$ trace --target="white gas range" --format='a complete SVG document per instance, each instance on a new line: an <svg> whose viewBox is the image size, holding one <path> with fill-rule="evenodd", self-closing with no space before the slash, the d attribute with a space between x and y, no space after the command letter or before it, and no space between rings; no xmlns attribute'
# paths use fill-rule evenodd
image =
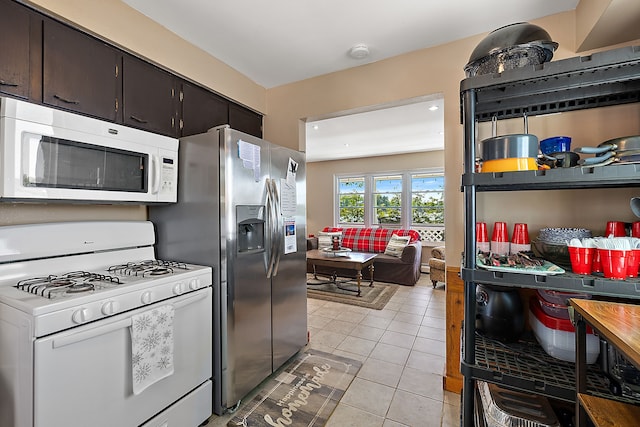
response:
<svg viewBox="0 0 640 427"><path fill-rule="evenodd" d="M144 221L89 221L0 227L0 385L0 425L24 427L69 426L197 426L211 415L211 374L212 270L208 267L154 259L155 232L152 223Z"/></svg>

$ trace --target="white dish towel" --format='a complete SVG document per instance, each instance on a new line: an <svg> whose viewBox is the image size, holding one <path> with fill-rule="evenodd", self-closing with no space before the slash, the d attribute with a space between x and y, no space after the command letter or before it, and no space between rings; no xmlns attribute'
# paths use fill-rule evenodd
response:
<svg viewBox="0 0 640 427"><path fill-rule="evenodd" d="M175 312L173 305L164 305L132 316L131 334L132 362L132 382L134 395L138 394L154 383L174 373L173 352L174 345L173 334L173 321Z"/></svg>

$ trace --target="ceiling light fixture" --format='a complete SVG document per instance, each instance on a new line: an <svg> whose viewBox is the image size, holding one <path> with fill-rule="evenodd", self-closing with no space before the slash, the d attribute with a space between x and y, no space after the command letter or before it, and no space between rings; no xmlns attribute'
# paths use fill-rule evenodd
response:
<svg viewBox="0 0 640 427"><path fill-rule="evenodd" d="M349 52L349 56L354 59L361 59L366 58L369 54L369 49L367 45L365 44L356 44L351 48Z"/></svg>
<svg viewBox="0 0 640 427"><path fill-rule="evenodd" d="M440 108L436 105L433 105L428 108L431 111L435 111L439 109Z"/></svg>

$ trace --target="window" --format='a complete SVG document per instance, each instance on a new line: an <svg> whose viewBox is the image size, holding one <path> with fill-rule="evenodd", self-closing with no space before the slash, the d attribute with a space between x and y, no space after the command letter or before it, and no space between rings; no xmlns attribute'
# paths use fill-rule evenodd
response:
<svg viewBox="0 0 640 427"><path fill-rule="evenodd" d="M365 177L350 177L348 178L338 178L338 188L339 224L344 225L364 225L365 221L364 217L365 211Z"/></svg>
<svg viewBox="0 0 640 427"><path fill-rule="evenodd" d="M357 176L336 176L337 199L336 212L337 220L337 226L343 227L354 226L379 226L393 228L404 228L434 226L444 226L444 175L442 170L429 170L382 174L365 174Z"/></svg>
<svg viewBox="0 0 640 427"><path fill-rule="evenodd" d="M411 223L413 226L422 225L444 225L444 176L440 174L417 173L411 175Z"/></svg>
<svg viewBox="0 0 640 427"><path fill-rule="evenodd" d="M402 198L403 180L401 175L395 175L391 176L373 176L373 189L374 211L373 220L374 224L387 225L397 225L402 223Z"/></svg>

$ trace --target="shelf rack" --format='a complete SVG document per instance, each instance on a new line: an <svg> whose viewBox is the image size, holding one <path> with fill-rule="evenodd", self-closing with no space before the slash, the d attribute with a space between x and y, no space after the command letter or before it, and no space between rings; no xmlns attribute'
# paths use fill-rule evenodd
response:
<svg viewBox="0 0 640 427"><path fill-rule="evenodd" d="M640 46L633 46L508 71L498 74L476 76L465 79L460 83L461 105L461 119L464 135L464 169L461 188L464 194L465 214L465 234L464 253L475 256L464 256L461 275L465 283L464 296L464 311L465 325L475 325L475 283L481 283L507 287L540 288L567 291L587 292L608 297L640 299L640 280L612 281L599 276L580 276L570 273L554 276L546 276L495 272L479 269L475 263L476 194L480 192L640 187L640 165L630 164L555 169L551 170L490 173L475 173L476 123L498 119L504 119L580 110L622 104L640 102ZM535 343L528 344L526 350L558 371L548 372L522 363L522 359L477 335L473 327L463 329L461 368L464 377L462 419L463 427L472 427L474 422L474 400L475 380L485 380L528 392L532 392L567 401L575 401L575 368L573 363L566 363L551 358ZM588 389L591 394L611 397L604 377L595 368L589 375Z"/></svg>

